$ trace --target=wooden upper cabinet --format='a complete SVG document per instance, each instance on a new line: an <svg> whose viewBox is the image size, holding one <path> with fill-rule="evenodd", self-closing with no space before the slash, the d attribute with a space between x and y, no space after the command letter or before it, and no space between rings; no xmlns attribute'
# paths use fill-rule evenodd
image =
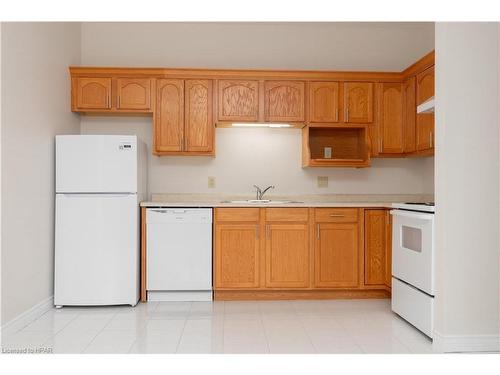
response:
<svg viewBox="0 0 500 375"><path fill-rule="evenodd" d="M300 81L265 81L264 98L264 105L265 121L270 122L301 122L305 121L305 102L304 98L305 90L305 83Z"/></svg>
<svg viewBox="0 0 500 375"><path fill-rule="evenodd" d="M339 121L339 84L336 82L311 82L309 85L309 121L313 123L335 123Z"/></svg>
<svg viewBox="0 0 500 375"><path fill-rule="evenodd" d="M157 96L156 115L154 119L154 142L156 154L175 155L209 155L213 153L214 143L213 98L212 80L191 80L159 79L157 83Z"/></svg>
<svg viewBox="0 0 500 375"><path fill-rule="evenodd" d="M432 150L434 147L434 113L429 113L425 114L417 114L416 121L416 151ZM416 79L417 93L417 106L434 96L434 66L432 66L417 75Z"/></svg>
<svg viewBox="0 0 500 375"><path fill-rule="evenodd" d="M283 224L266 224L266 287L275 288L303 288L308 287L310 283L309 242L309 225L302 223L291 223Z"/></svg>
<svg viewBox="0 0 500 375"><path fill-rule="evenodd" d="M371 209L365 211L365 252L364 265L365 285L386 285L386 280L387 269L389 262L388 255L388 236L388 211L384 209Z"/></svg>
<svg viewBox="0 0 500 375"><path fill-rule="evenodd" d="M315 236L316 236L314 253L315 261L315 287L321 287L337 288L358 287L359 239L358 241L359 227L358 223L317 223Z"/></svg>
<svg viewBox="0 0 500 375"><path fill-rule="evenodd" d="M434 148L434 113L429 113L425 114L417 114L416 127L416 147L417 151L430 150Z"/></svg>
<svg viewBox="0 0 500 375"><path fill-rule="evenodd" d="M156 115L154 123L154 147L156 153L167 152L179 152L183 150L184 136L184 80L177 80L161 79L157 81L157 98Z"/></svg>
<svg viewBox="0 0 500 375"><path fill-rule="evenodd" d="M148 78L117 78L116 83L117 100L116 104L117 110L151 110L152 80Z"/></svg>
<svg viewBox="0 0 500 375"><path fill-rule="evenodd" d="M379 120L380 136L380 153L391 154L401 154L404 150L403 114L403 98L402 85L399 83L380 83L380 98L379 102L380 114Z"/></svg>
<svg viewBox="0 0 500 375"><path fill-rule="evenodd" d="M370 82L344 82L344 123L373 123L373 97L374 85Z"/></svg>
<svg viewBox="0 0 500 375"><path fill-rule="evenodd" d="M98 77L92 78L77 77L73 79L73 96L74 94L73 103L73 110L102 110L111 109L111 96L112 78L100 78Z"/></svg>
<svg viewBox="0 0 500 375"><path fill-rule="evenodd" d="M434 96L434 66L432 66L417 75L416 81L417 87L417 105L419 105L426 101L430 98Z"/></svg>
<svg viewBox="0 0 500 375"><path fill-rule="evenodd" d="M218 121L253 121L258 121L259 109L259 82L250 80L218 80Z"/></svg>
<svg viewBox="0 0 500 375"><path fill-rule="evenodd" d="M259 224L239 223L215 223L214 271L215 288L258 288L260 283L259 280L259 253L260 249L259 242Z"/></svg>
<svg viewBox="0 0 500 375"><path fill-rule="evenodd" d="M213 150L214 136L214 128L213 113L212 80L185 80L185 140L184 151L189 152L210 152Z"/></svg>
<svg viewBox="0 0 500 375"><path fill-rule="evenodd" d="M404 152L408 152L407 153L416 151L416 77L411 77L403 83L403 113L404 135Z"/></svg>

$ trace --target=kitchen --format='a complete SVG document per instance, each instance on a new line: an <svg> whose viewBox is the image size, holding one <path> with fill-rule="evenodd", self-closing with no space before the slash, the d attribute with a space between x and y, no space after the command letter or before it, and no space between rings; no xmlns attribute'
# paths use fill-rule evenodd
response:
<svg viewBox="0 0 500 375"><path fill-rule="evenodd" d="M50 206L55 208L55 243L46 250L57 263L46 268L55 274L55 285L42 304L11 325L13 349L32 338L31 345L53 347L55 352L88 353L422 353L466 351L496 351L492 326L479 329L489 339L457 333L445 334L451 314L441 298L453 295L449 279L444 279L443 257L450 253L436 253L444 226L458 223L450 211L443 211L446 222L437 215L462 196L440 181L439 171L451 181L458 181L448 155L442 154L443 165L436 164L442 144L444 153L459 146L447 144L439 133L439 109L434 116L433 97L454 75L438 77L439 65L461 57L460 51L449 52L444 30L463 41L463 33L487 35L492 31L485 26L416 23L384 24L170 24L85 23L53 26L2 24L2 46L15 56L14 37L27 41L38 29L53 37L64 27L67 32L59 42L70 44L79 39L81 47L69 56L71 47L57 52L62 56L57 70L57 104L71 128L53 128L49 144L56 149L50 167L55 176ZM59 188L59 181L91 183L93 174L114 182L99 148L91 145L79 152L77 139L108 139L114 150L133 151L143 143L147 152L136 155L137 173L132 178L147 185L144 197L136 197L137 233L137 261L127 273L137 292L132 301L93 302L99 305L128 304L136 307L74 307L93 303L79 299L75 289L59 292L74 282L88 283L58 264L58 217L70 226L72 210L58 211L58 195L104 193L102 189ZM83 258L71 258L84 270L92 267L95 285L92 296L114 292L98 278L110 275L109 266L88 264L88 251ZM44 298L33 301L5 290L15 308L6 311L10 322ZM79 221L74 222L80 233L65 239L99 252L99 245ZM171 54L159 54L156 44L140 43L145 36L152 38L160 30L169 30L159 39L171 46ZM249 34L254 37L230 53L219 42ZM201 264L203 270L192 273L194 278L202 277L200 285L190 287L182 277ZM343 45L341 57L330 48L331 38L354 41ZM31 69L16 65L2 51L2 70ZM442 100L445 115L458 117L456 105ZM290 53L316 39L317 45L289 59ZM3 139L16 139L13 132L2 135L2 154L11 147ZM15 87L10 75L2 74L2 87ZM184 35L183 44L167 40L174 35ZM14 117L15 103L1 106ZM463 162L469 173L486 173ZM92 167L80 176L79 162ZM206 45L198 42L199 34L206 35ZM15 199L1 204L13 205L21 204ZM104 215L99 225L110 225ZM14 275L4 285L23 277ZM14 226L1 231L15 234ZM373 44L385 53L373 53ZM65 161L69 172L60 172ZM448 52L439 56L439 46ZM169 253L170 247L184 250ZM488 136L486 124L481 136ZM407 202L422 205L398 205Z"/></svg>

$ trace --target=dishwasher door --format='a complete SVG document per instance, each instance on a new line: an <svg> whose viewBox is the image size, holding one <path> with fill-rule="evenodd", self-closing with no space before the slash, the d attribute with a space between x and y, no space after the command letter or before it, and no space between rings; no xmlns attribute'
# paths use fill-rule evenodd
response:
<svg viewBox="0 0 500 375"><path fill-rule="evenodd" d="M171 294L182 291L209 291L211 296L212 284L212 209L172 208L149 208L146 213L146 227L147 235L146 239L147 253L146 271L148 299L153 300L176 300ZM179 300L189 299L185 293L176 293L180 296ZM163 294L165 299L160 298Z"/></svg>

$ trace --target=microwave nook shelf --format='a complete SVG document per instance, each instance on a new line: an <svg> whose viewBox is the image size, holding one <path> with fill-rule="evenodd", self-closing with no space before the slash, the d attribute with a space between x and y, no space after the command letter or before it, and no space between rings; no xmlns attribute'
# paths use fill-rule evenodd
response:
<svg viewBox="0 0 500 375"><path fill-rule="evenodd" d="M359 125L355 126L342 126L320 127L309 126L303 129L303 167L366 167L370 165L370 157L369 153L367 129L365 125ZM331 157L325 157L325 149L328 149L328 153L331 153Z"/></svg>

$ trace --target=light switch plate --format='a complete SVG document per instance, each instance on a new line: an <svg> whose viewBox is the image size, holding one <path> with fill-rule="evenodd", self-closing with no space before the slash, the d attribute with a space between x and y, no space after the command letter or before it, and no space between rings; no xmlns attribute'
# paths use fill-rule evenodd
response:
<svg viewBox="0 0 500 375"><path fill-rule="evenodd" d="M327 188L328 186L328 176L318 176L317 179L317 187L320 188Z"/></svg>
<svg viewBox="0 0 500 375"><path fill-rule="evenodd" d="M215 188L215 177L213 177L209 176L208 179L208 188Z"/></svg>

